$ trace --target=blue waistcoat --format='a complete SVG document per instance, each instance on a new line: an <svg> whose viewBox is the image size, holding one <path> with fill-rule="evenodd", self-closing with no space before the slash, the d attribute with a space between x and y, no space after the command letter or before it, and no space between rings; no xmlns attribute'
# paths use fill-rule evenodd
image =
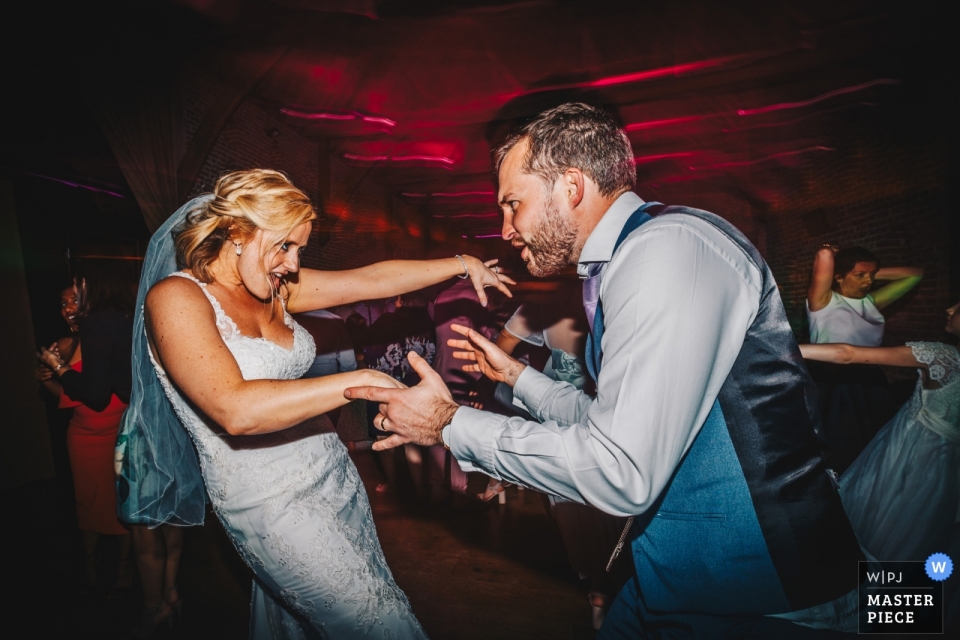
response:
<svg viewBox="0 0 960 640"><path fill-rule="evenodd" d="M858 561L864 559L837 493L824 468L815 387L808 374L786 316L772 273L754 246L732 224L713 214L688 207L664 207L657 216L690 215L708 222L736 244L760 271L763 281L759 310L733 367L698 434L654 506L634 521L631 544L642 599L651 611L757 615L797 611L838 598L857 587ZM600 371L603 326L602 300L597 308L587 356L592 374ZM648 219L644 205L626 222L616 247Z"/></svg>

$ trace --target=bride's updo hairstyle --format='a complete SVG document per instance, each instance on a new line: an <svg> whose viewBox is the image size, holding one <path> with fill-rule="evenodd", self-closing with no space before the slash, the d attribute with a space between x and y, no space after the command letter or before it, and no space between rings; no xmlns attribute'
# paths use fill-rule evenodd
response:
<svg viewBox="0 0 960 640"><path fill-rule="evenodd" d="M281 172L265 169L251 169L224 174L216 183L212 199L189 213L180 227L174 231L177 263L179 268L188 268L203 282L213 282L210 267L220 255L223 245L233 237L244 241L258 230L263 230L263 251L280 242L296 227L317 217L310 199Z"/></svg>

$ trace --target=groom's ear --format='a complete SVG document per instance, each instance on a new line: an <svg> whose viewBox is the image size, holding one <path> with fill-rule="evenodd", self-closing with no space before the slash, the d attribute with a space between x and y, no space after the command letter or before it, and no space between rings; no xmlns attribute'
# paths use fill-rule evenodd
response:
<svg viewBox="0 0 960 640"><path fill-rule="evenodd" d="M576 208L580 204L584 197L586 184L585 183L586 178L581 169L574 167L569 167L561 177L562 196L566 199L568 206L572 209Z"/></svg>

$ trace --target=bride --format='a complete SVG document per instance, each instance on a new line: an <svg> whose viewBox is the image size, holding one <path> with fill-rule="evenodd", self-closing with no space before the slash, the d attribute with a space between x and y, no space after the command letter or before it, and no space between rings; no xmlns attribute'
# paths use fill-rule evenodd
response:
<svg viewBox="0 0 960 640"><path fill-rule="evenodd" d="M136 384L124 432L140 434L137 459L150 459L156 467L139 474L154 479L130 488L139 506L134 521L191 523L202 506L202 488L190 479L197 459L168 416L171 406L194 442L209 500L242 557L255 574L250 631L253 638L422 638L426 637L385 562L361 480L335 432L324 432L317 416L347 403L342 390L355 385L399 386L391 377L369 369L315 379L298 379L314 360L312 337L289 317L291 313L398 295L458 276L471 278L482 301L485 287L494 286L510 295L504 283L513 283L494 266L469 256L429 261L389 261L354 270L325 272L299 268L299 257L308 240L315 213L309 199L280 172L257 169L226 174L217 182L214 192L190 201L154 235L145 263L135 330L134 376ZM169 405L157 400L161 386Z"/></svg>

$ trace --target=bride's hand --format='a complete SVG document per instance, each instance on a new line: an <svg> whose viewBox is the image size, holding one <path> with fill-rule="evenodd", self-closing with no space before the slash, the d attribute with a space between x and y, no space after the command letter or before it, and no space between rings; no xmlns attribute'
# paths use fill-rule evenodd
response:
<svg viewBox="0 0 960 640"><path fill-rule="evenodd" d="M490 286L495 287L509 297L513 296L506 284L516 285L516 282L497 266L498 260L494 259L484 262L472 256L464 255L461 257L467 267L467 271L476 291L481 304L486 308L488 301L484 288Z"/></svg>

